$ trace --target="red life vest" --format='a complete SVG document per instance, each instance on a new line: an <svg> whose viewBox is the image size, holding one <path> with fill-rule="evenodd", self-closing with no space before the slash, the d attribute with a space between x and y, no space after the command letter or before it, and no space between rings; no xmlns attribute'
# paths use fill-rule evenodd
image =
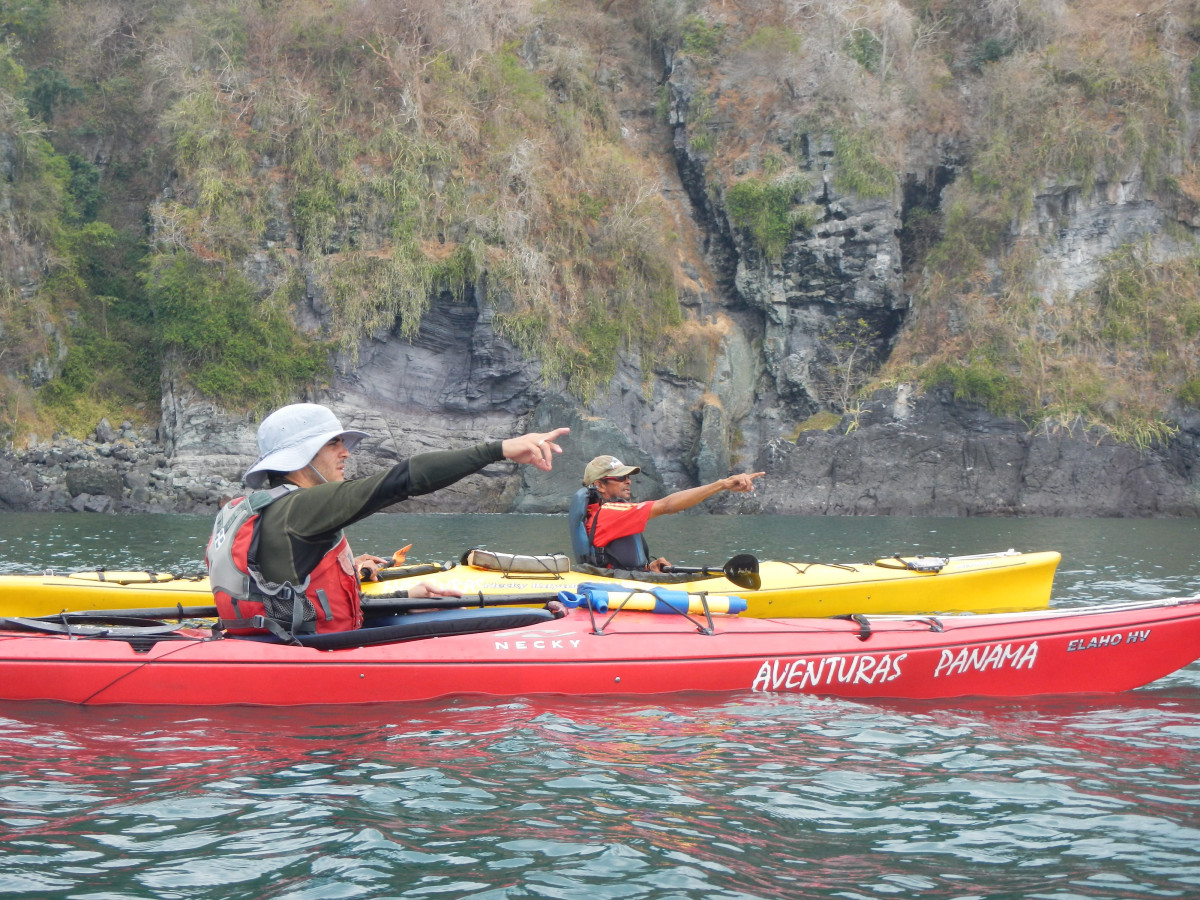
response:
<svg viewBox="0 0 1200 900"><path fill-rule="evenodd" d="M596 545L595 538L604 502L597 497L594 504L589 494L587 504L582 513L582 539L588 551L581 555L580 561L603 568L617 568L638 571L646 571L652 558L643 531L613 539L603 547ZM622 504L623 508L631 504Z"/></svg>
<svg viewBox="0 0 1200 900"><path fill-rule="evenodd" d="M231 634L238 635L270 633L286 640L299 633L323 633L352 630L362 627L361 595L348 540L342 534L301 585L271 583L263 575L257 561L261 510L298 487L289 484L234 499L218 513L206 553L210 582L222 627Z"/></svg>

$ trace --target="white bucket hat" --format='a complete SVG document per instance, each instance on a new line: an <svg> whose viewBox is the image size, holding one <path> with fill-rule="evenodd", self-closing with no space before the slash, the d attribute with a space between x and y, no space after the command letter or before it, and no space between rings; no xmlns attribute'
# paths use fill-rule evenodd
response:
<svg viewBox="0 0 1200 900"><path fill-rule="evenodd" d="M267 416L258 427L257 438L260 455L259 459L245 474L243 480L252 490L266 487L269 472L289 472L297 470L310 463L322 446L336 437L342 437L345 448L352 451L367 434L361 431L343 429L341 423L328 408L318 404L300 403L283 407Z"/></svg>

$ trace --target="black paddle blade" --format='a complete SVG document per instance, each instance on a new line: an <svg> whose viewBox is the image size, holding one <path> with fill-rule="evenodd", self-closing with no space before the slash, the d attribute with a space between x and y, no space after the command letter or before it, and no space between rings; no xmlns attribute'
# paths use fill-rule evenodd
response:
<svg viewBox="0 0 1200 900"><path fill-rule="evenodd" d="M739 554L730 559L723 568L722 572L729 581L739 587L750 590L757 591L761 586L761 578L759 572L759 560L751 554Z"/></svg>

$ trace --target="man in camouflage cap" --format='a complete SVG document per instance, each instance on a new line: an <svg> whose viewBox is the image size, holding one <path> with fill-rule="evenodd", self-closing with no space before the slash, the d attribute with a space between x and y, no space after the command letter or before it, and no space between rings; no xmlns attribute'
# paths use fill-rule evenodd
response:
<svg viewBox="0 0 1200 900"><path fill-rule="evenodd" d="M569 517L574 551L578 561L600 567L660 572L670 563L664 558L652 558L643 533L649 519L686 510L722 491L747 492L754 490L754 482L764 472L736 474L705 485L678 491L658 500L633 502L631 477L641 472L640 467L627 465L612 455L600 455L591 460L585 468L582 487L572 502Z"/></svg>

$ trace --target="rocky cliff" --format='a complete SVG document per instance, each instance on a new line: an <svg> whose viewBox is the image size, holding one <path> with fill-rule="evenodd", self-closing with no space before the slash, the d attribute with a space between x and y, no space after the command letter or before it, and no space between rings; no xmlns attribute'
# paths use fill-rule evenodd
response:
<svg viewBox="0 0 1200 900"><path fill-rule="evenodd" d="M517 346L496 323L513 300L484 267L457 291L435 290L416 330L400 317L338 352L330 384L302 398L330 404L346 424L373 434L355 456L360 473L409 455L562 424L572 427L566 453L550 476L498 465L432 497L411 501L406 510L563 512L588 458L606 452L644 468L637 494L647 498L747 469L767 472L754 496L721 496L706 504L707 511L856 515L1190 516L1200 514L1200 420L1186 407L1174 407L1172 424L1145 442L1121 440L1084 418L1009 416L955 390L907 377L936 354L927 348L972 334L969 303L1013 305L1018 282L1038 316L1029 331L1048 341L1056 312L1103 280L1112 251L1137 244L1151 261L1187 259L1197 252L1195 207L1139 159L1112 157L1083 172L1039 173L1026 204L1002 211L974 269L961 277L929 251L949 234L955 208L976 209L966 183L979 183L982 138L969 127L996 115L982 98L998 76L975 61L934 75L956 86L937 102L884 111L903 91L895 75L903 65L916 92L919 59L961 57L974 24L926 18L900 7L903 21L871 20L870 35L906 34L893 58L845 49L864 32L836 30L834 5L821 5L821 28L781 4L700 4L698 18L659 33L606 31L602 88L619 117L620 142L650 170L678 248L671 264L685 321L667 344L625 343L616 350L615 374L584 400L544 372L543 360ZM161 424L155 433L101 425L90 440L44 442L0 455L0 505L20 509L209 511L238 489L239 475L256 457L251 417L229 413L173 369L163 375ZM312 272L313 251L287 202L272 202L270 240L243 256L240 268L267 293L299 271L294 317L317 334L335 331L335 302ZM783 195L784 232L759 206L747 214L735 191L748 183ZM1178 151L1161 169L1186 176L1194 115L1177 114ZM1007 25L1029 38L1006 46L1040 54L1053 39L1019 16ZM531 30L522 46L525 65L536 71L554 37ZM603 22L634 22L634 5L605 3ZM1192 39L1167 22L1157 36L1194 53ZM954 282L958 297L939 308L928 286ZM919 328L926 349L896 361ZM823 410L835 425L814 429L811 417ZM875 105L856 104L855 92L876 92ZM363 245L383 245L361 222ZM866 116L875 122L850 135L846 128ZM723 51L697 51L710 36Z"/></svg>

